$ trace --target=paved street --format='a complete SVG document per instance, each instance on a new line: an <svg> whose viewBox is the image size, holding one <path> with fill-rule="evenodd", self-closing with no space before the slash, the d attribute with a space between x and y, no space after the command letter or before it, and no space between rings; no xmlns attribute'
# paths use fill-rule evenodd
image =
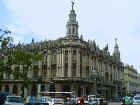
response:
<svg viewBox="0 0 140 105"><path fill-rule="evenodd" d="M121 105L121 103L119 102L111 102L107 105Z"/></svg>

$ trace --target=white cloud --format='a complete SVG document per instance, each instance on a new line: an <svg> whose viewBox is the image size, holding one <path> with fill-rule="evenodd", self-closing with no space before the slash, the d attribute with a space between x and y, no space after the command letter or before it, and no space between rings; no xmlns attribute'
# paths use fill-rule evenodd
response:
<svg viewBox="0 0 140 105"><path fill-rule="evenodd" d="M8 30L12 30L12 32L17 32L14 34L18 34L21 35L26 34L26 29L19 27L18 27L14 25L8 25L7 28Z"/></svg>

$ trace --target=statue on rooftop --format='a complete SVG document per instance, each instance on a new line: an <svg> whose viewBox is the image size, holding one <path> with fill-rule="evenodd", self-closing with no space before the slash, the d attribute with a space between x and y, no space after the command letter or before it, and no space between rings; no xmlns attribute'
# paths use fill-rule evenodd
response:
<svg viewBox="0 0 140 105"><path fill-rule="evenodd" d="M72 3L72 9L73 11L74 4L73 0L71 3Z"/></svg>

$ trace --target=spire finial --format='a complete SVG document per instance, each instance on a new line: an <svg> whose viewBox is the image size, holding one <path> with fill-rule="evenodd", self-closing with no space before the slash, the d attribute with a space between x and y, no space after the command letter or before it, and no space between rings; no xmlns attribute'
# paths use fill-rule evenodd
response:
<svg viewBox="0 0 140 105"><path fill-rule="evenodd" d="M74 1L71 1L72 5L72 11L74 6Z"/></svg>
<svg viewBox="0 0 140 105"><path fill-rule="evenodd" d="M115 38L115 42L117 45L117 38Z"/></svg>

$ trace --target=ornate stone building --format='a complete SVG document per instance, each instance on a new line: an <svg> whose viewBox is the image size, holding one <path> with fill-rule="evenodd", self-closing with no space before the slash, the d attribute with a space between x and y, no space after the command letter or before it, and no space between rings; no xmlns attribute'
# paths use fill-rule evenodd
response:
<svg viewBox="0 0 140 105"><path fill-rule="evenodd" d="M72 8L70 12L68 21L66 25L67 32L65 37L62 37L56 40L45 41L43 42L38 42L38 43L33 40L31 44L25 45L23 47L25 50L34 52L35 53L43 52L44 56L43 60L35 63L32 68L28 73L30 78L32 79L33 83L28 85L27 94L28 95L37 95L38 82L39 83L41 83L41 91L50 91L50 81L56 82L55 83L55 91L73 91L77 97L78 96L92 94L99 94L103 95L108 98L110 98L123 95L123 72L124 74L123 64L120 60L120 55L119 48L117 42L117 40L115 40L114 52L111 56L109 51L108 50L108 45L107 45L102 49L99 48L96 44L94 40L85 41L83 40L83 36L78 34L78 29L79 25L76 19L76 14L72 4ZM6 76L6 73L3 79L4 84L1 88L1 90L9 91L12 93L21 94L21 90L23 90L22 81L20 78L14 79L16 78L11 78L11 76ZM21 69L23 67L21 67L17 69ZM15 92L14 89L18 90ZM40 81L37 80L39 79Z"/></svg>

